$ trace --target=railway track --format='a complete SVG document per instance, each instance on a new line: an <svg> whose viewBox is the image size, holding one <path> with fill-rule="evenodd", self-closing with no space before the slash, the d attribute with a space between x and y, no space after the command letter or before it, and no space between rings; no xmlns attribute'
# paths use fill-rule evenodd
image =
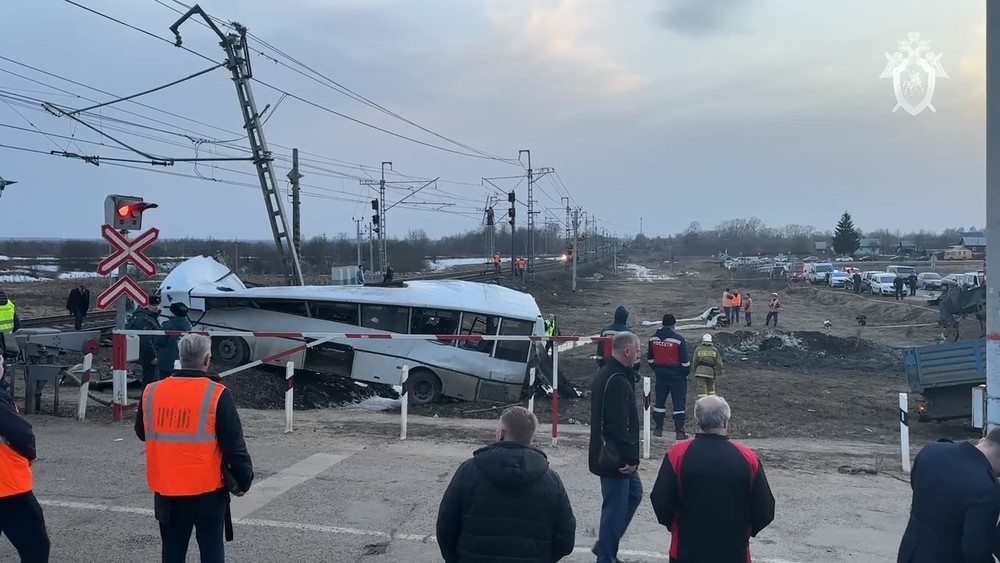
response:
<svg viewBox="0 0 1000 563"><path fill-rule="evenodd" d="M492 271L490 266L486 269L482 266L478 266L474 269L465 269L458 271L448 271L417 275L405 278L400 281L417 280L441 280L450 279L466 281L490 281L500 279L512 279L511 273L507 270L502 271L499 275ZM20 328L51 328L72 330L74 326L74 318L72 314L30 318L20 320ZM83 324L83 328L89 330L98 330L110 332L114 327L116 311L96 311L89 314ZM535 272L545 272L558 270L566 266L562 261L551 261L535 265Z"/></svg>

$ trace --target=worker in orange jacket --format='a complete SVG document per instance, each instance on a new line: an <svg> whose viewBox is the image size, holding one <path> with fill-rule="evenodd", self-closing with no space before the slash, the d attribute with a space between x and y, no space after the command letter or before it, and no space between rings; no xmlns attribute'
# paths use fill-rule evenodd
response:
<svg viewBox="0 0 1000 563"><path fill-rule="evenodd" d="M211 340L208 336L188 333L177 342L181 367L169 376L146 387L140 400L135 425L136 436L145 443L147 485L154 493L154 512L160 528L163 563L184 563L191 534L195 528L202 563L224 563L224 539L232 541L232 522L229 507L230 493L241 496L250 488L253 478L252 462L244 441L240 419L232 396L216 376L209 375Z"/></svg>
<svg viewBox="0 0 1000 563"><path fill-rule="evenodd" d="M732 317L730 320L731 324L738 324L740 320L741 313L742 307L742 295L737 291L732 292Z"/></svg>
<svg viewBox="0 0 1000 563"><path fill-rule="evenodd" d="M47 563L49 559L50 543L46 530L42 509L33 493L32 473L30 467L36 456L35 438L30 424L20 416L12 398L7 389L2 356L0 356L0 534L7 537L17 552L22 563Z"/></svg>

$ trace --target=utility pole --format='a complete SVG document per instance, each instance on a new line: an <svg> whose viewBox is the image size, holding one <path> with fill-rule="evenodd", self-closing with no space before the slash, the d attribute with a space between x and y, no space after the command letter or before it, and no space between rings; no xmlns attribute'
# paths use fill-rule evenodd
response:
<svg viewBox="0 0 1000 563"><path fill-rule="evenodd" d="M356 230L357 252L357 263L360 267L362 265L362 261L361 248L362 240L361 219L352 219L356 224Z"/></svg>
<svg viewBox="0 0 1000 563"><path fill-rule="evenodd" d="M639 234L642 235L643 233L643 219L644 218L640 217L640 225Z"/></svg>
<svg viewBox="0 0 1000 563"><path fill-rule="evenodd" d="M369 261L370 269L373 279L375 275L374 256L374 243L372 223L368 223L367 230L369 245Z"/></svg>
<svg viewBox="0 0 1000 563"><path fill-rule="evenodd" d="M247 28L237 23L232 24L234 31L227 35L222 32L204 10L196 4L170 27L175 36L175 47L183 44L178 28L193 15L200 15L206 24L221 40L220 44L225 51L227 57L226 66L231 72L236 89L247 135L265 202L268 217L276 245L277 254L284 267L286 278L289 285L304 285L301 266L295 244L289 237L288 223L283 207L274 170L272 153L268 150L260 117L256 107L250 83L253 77L250 59L250 51L246 42Z"/></svg>
<svg viewBox="0 0 1000 563"><path fill-rule="evenodd" d="M1000 7L994 2L986 2L986 87L987 91L986 108L986 164L987 264L992 263L996 272L1000 261L1000 159L1000 91L1000 68L996 68L1000 63ZM987 334L986 338L987 354L987 431L1000 426L1000 298L997 291L1000 275L994 273L993 281L987 280Z"/></svg>
<svg viewBox="0 0 1000 563"><path fill-rule="evenodd" d="M486 258L488 262L491 261L495 251L495 218L494 205L496 202L495 196L487 196L485 211L485 226L484 230Z"/></svg>
<svg viewBox="0 0 1000 563"><path fill-rule="evenodd" d="M578 249L578 244L579 236L578 232L579 222L579 209L574 209L572 221L573 235L572 276L572 291L575 292L577 287L577 271Z"/></svg>
<svg viewBox="0 0 1000 563"><path fill-rule="evenodd" d="M301 255L300 205L300 187L299 180L303 177L298 170L298 148L292 148L292 167L287 176L291 183L292 211L292 235L296 254Z"/></svg>
<svg viewBox="0 0 1000 563"><path fill-rule="evenodd" d="M528 182L527 193L527 227L528 231L527 252L528 257L527 262L527 272L533 274L534 270L535 252L535 218L533 190L533 185L534 181L531 163L531 154L530 150L521 150L519 153L519 160L522 153L526 153L528 162L527 175Z"/></svg>
<svg viewBox="0 0 1000 563"><path fill-rule="evenodd" d="M508 210L509 222L511 229L511 271L512 277L515 273L515 251L516 215L515 205L516 201L516 195L513 190L508 193L508 201L510 206Z"/></svg>
<svg viewBox="0 0 1000 563"><path fill-rule="evenodd" d="M386 240L387 232L386 234L385 197L385 181L384 174L386 165L389 165L390 171L392 168L392 163L384 160L381 164L381 178L379 184L379 191L380 213L381 223L378 231L380 244L379 253L379 260L383 273L384 273L388 266Z"/></svg>

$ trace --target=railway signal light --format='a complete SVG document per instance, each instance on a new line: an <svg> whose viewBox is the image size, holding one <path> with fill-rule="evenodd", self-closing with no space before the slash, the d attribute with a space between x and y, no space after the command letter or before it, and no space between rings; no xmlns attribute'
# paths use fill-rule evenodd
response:
<svg viewBox="0 0 1000 563"><path fill-rule="evenodd" d="M105 199L105 223L120 231L138 230L142 228L142 215L145 210L159 207L154 203L145 202L142 197L111 194Z"/></svg>
<svg viewBox="0 0 1000 563"><path fill-rule="evenodd" d="M516 198L515 193L516 192L512 191L508 193L508 201L512 204L516 202Z"/></svg>
<svg viewBox="0 0 1000 563"><path fill-rule="evenodd" d="M380 233L380 229L379 214L378 216L377 214L372 216L372 218L373 232L378 233Z"/></svg>
<svg viewBox="0 0 1000 563"><path fill-rule="evenodd" d="M509 217L509 221L508 221L511 226L515 225L515 209L513 206L509 208L508 213Z"/></svg>
<svg viewBox="0 0 1000 563"><path fill-rule="evenodd" d="M378 199L372 199L371 202L372 210L378 211L377 210L379 209L378 204Z"/></svg>
<svg viewBox="0 0 1000 563"><path fill-rule="evenodd" d="M486 210L486 214L487 226L493 226L494 224L494 212L493 208L487 208Z"/></svg>

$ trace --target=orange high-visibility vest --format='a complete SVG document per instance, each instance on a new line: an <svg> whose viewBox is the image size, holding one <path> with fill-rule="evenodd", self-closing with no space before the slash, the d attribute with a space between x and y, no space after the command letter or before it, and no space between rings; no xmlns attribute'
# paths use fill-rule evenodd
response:
<svg viewBox="0 0 1000 563"><path fill-rule="evenodd" d="M740 307L742 303L742 296L739 294L737 294L733 296L732 301L732 306L735 307Z"/></svg>
<svg viewBox="0 0 1000 563"><path fill-rule="evenodd" d="M728 292L724 292L723 295L723 307L731 307L733 304L733 295Z"/></svg>
<svg viewBox="0 0 1000 563"><path fill-rule="evenodd" d="M32 491L32 476L29 461L6 444L0 443L0 499Z"/></svg>
<svg viewBox="0 0 1000 563"><path fill-rule="evenodd" d="M169 377L147 386L142 396L147 482L150 490L165 496L189 496L211 492L223 488L222 453L216 438L216 408L224 386L205 377Z"/></svg>

